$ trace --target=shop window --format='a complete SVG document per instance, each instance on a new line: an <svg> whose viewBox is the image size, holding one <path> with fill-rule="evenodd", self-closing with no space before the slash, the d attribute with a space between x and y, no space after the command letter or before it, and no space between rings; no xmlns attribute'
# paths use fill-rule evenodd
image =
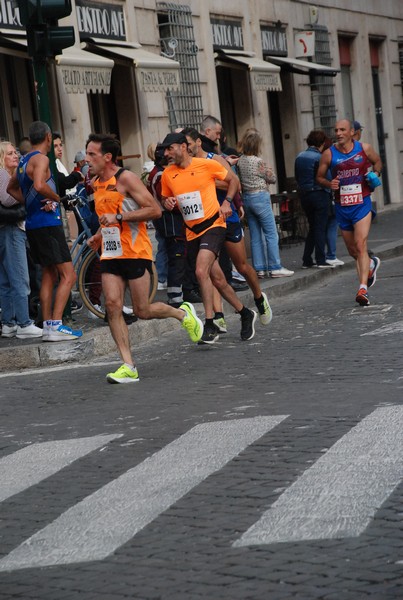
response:
<svg viewBox="0 0 403 600"><path fill-rule="evenodd" d="M399 51L399 57L400 73L402 90L403 93L403 42L401 42L398 47Z"/></svg>
<svg viewBox="0 0 403 600"><path fill-rule="evenodd" d="M336 119L336 110L333 78L331 76L319 75L311 75L310 80L314 121L315 128L320 128L324 130L329 137L333 137L334 126ZM315 25L311 27L315 32L315 53L313 61L317 63L329 66L332 64L330 51L329 34L327 28L323 26Z"/></svg>
<svg viewBox="0 0 403 600"><path fill-rule="evenodd" d="M101 132L114 133L120 140L116 107L113 93L107 94L90 92L88 95L90 110L91 128L93 132ZM112 86L113 84L113 73L112 75Z"/></svg>
<svg viewBox="0 0 403 600"><path fill-rule="evenodd" d="M29 125L36 117L36 106L34 92L34 83L32 69L29 61L22 58L4 54L0 56L0 137L8 139L16 145L22 137L26 135Z"/></svg>
<svg viewBox="0 0 403 600"><path fill-rule="evenodd" d="M161 54L166 57L178 61L180 65L180 87L178 91L169 90L166 97L168 108L169 125L171 130L179 127L192 126L198 129L203 118L203 111L198 62L198 48L195 41L191 10L189 6L175 4L171 2L157 2L158 22L161 50Z"/></svg>
<svg viewBox="0 0 403 600"><path fill-rule="evenodd" d="M351 80L351 38L339 36L338 40L339 44L339 53L341 69L341 77L342 89L344 108L344 112L343 116L351 120L354 120L353 100Z"/></svg>

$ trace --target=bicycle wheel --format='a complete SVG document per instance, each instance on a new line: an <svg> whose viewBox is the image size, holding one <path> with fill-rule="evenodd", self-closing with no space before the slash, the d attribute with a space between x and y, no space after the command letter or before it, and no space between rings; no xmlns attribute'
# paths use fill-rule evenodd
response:
<svg viewBox="0 0 403 600"><path fill-rule="evenodd" d="M84 304L92 314L103 319L105 318L105 305L101 277L100 260L96 252L90 251L85 257L79 267L78 274L78 289ZM151 303L154 298L157 290L158 280L156 269L154 263L152 265L152 273L150 276L150 284L149 299ZM124 314L129 315L133 312L131 298L129 289L126 287L124 298Z"/></svg>

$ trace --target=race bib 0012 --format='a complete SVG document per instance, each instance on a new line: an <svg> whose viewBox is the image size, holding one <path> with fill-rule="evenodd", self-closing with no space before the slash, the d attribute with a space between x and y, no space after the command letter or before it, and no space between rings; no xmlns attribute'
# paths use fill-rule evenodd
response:
<svg viewBox="0 0 403 600"><path fill-rule="evenodd" d="M179 208L185 221L189 221L199 219L204 217L204 211L200 193L199 191L195 191L189 193L177 195L177 199L179 206Z"/></svg>
<svg viewBox="0 0 403 600"><path fill-rule="evenodd" d="M102 237L102 258L114 258L122 256L123 252L122 248L120 235L120 231L118 227L105 227L101 229Z"/></svg>
<svg viewBox="0 0 403 600"><path fill-rule="evenodd" d="M352 184L348 185L344 185L340 187L340 202L341 206L348 206L355 205L363 203L362 188L361 184Z"/></svg>

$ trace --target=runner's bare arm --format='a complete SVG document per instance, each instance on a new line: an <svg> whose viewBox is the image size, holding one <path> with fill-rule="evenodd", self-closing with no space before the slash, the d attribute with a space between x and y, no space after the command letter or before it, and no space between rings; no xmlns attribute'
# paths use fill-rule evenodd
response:
<svg viewBox="0 0 403 600"><path fill-rule="evenodd" d="M102 237L100 230L97 230L99 231L87 240L87 244L93 251L97 251L101 245Z"/></svg>
<svg viewBox="0 0 403 600"><path fill-rule="evenodd" d="M138 176L130 171L123 171L119 178L117 185L117 190L126 197L128 196L134 199L140 208L136 210L122 213L122 220L133 222L145 222L151 220L157 219L161 216L162 212L158 203L147 189ZM116 223L116 215L107 213L101 216L99 220L102 225L108 226Z"/></svg>
<svg viewBox="0 0 403 600"><path fill-rule="evenodd" d="M382 170L382 162L379 155L375 152L374 148L369 144L363 142L362 146L365 153L373 165L373 171L380 175L380 174Z"/></svg>
<svg viewBox="0 0 403 600"><path fill-rule="evenodd" d="M336 178L332 180L328 180L326 176L330 167L331 161L331 153L329 149L322 153L316 177L316 180L318 184L325 188L337 190L339 187L339 180Z"/></svg>
<svg viewBox="0 0 403 600"><path fill-rule="evenodd" d="M175 197L174 196L166 197L162 196L161 199L161 203L163 207L167 210L171 211L177 206L177 202Z"/></svg>

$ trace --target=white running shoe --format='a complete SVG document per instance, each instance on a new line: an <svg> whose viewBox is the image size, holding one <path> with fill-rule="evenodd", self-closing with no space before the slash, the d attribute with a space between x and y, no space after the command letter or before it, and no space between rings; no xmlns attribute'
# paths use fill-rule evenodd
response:
<svg viewBox="0 0 403 600"><path fill-rule="evenodd" d="M262 292L263 302L259 304L256 301L255 303L257 307L259 313L259 317L262 324L264 325L268 325L271 321L273 316L271 307L270 306L267 296L264 292Z"/></svg>
<svg viewBox="0 0 403 600"><path fill-rule="evenodd" d="M7 325L3 324L2 326L2 330L1 337L8 338L12 338L16 336L17 330L17 325Z"/></svg>
<svg viewBox="0 0 403 600"><path fill-rule="evenodd" d="M337 258L333 259L326 259L326 263L330 264L331 265L337 266L341 266L345 264L344 261L341 260Z"/></svg>
<svg viewBox="0 0 403 600"><path fill-rule="evenodd" d="M65 341L75 341L79 340L82 336L82 330L72 330L71 328L64 325L60 325L54 329L53 328L48 330L46 335L43 338L44 341L54 342Z"/></svg>
<svg viewBox="0 0 403 600"><path fill-rule="evenodd" d="M286 268L282 267L282 268L270 271L270 275L272 278L289 277L293 275L294 271L289 270Z"/></svg>
<svg viewBox="0 0 403 600"><path fill-rule="evenodd" d="M31 323L31 324L25 327L17 326L16 337L16 338L20 339L24 339L37 338L42 337L43 331L42 329L38 327L33 323Z"/></svg>

